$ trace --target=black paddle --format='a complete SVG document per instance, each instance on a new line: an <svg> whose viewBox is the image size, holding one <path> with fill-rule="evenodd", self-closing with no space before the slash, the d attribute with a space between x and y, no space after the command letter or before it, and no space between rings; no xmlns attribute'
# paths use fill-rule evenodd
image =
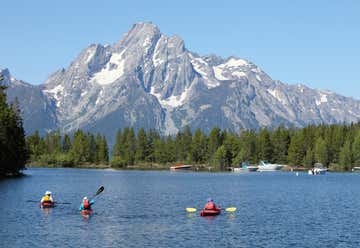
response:
<svg viewBox="0 0 360 248"><path fill-rule="evenodd" d="M56 201L53 203L58 204L64 204L65 205L70 204L72 203L66 202L56 202ZM39 203L40 201L31 200L27 200L27 202L32 202Z"/></svg>
<svg viewBox="0 0 360 248"><path fill-rule="evenodd" d="M95 197L104 191L104 186L101 186L93 196L89 198L91 199L95 198Z"/></svg>

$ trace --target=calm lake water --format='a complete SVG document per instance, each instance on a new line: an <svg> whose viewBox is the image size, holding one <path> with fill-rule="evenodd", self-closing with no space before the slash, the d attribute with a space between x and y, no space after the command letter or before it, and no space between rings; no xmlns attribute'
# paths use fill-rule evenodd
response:
<svg viewBox="0 0 360 248"><path fill-rule="evenodd" d="M360 247L360 174L343 174L331 173L319 176L310 176L301 172L298 177L293 173L249 173L245 174L223 173L192 173L92 170L78 169L30 169L25 172L28 176L18 179L9 179L0 181L0 247ZM186 207L201 208L208 197L212 197L221 207L237 207L238 211L234 214L223 213L215 218L200 218L199 213L189 214L184 211ZM94 194L101 184L105 187L105 191L97 197L93 208L95 214L85 221L77 210L83 196ZM39 200L46 190L52 190L57 201L70 202L72 205L59 205L55 208L45 211L39 208L37 204L26 200Z"/></svg>

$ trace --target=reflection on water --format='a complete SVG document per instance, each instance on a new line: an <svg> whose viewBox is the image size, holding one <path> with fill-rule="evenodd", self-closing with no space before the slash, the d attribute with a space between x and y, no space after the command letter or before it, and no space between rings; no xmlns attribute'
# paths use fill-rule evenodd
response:
<svg viewBox="0 0 360 248"><path fill-rule="evenodd" d="M293 173L249 173L240 175L228 173L181 173L97 170L55 169L30 169L25 172L30 175L20 179L0 180L0 226L5 228L0 228L0 247L37 247L41 247L48 242L60 247L80 247L85 245L91 247L324 247L360 247L360 231L357 227L360 216L360 174L329 174L322 176L308 176L302 173L296 178ZM200 217L199 211L208 197L212 197L220 206L232 206L237 208L236 212L223 212L218 216ZM85 218L79 213L78 208L83 196L94 194L100 185L104 185L105 191L97 197L93 208L94 212L89 218ZM45 190L51 190L56 198L72 204L58 206L52 209L40 209L37 203L26 202L30 199L39 199ZM197 212L189 213L184 210L188 205L197 208Z"/></svg>

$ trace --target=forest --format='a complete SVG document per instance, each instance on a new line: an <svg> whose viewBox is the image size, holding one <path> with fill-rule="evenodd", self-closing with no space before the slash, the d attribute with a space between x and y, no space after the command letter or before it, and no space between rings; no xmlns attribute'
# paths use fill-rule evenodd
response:
<svg viewBox="0 0 360 248"><path fill-rule="evenodd" d="M231 167L237 167L244 161L248 161L252 164L256 164L261 160L298 167L311 168L317 161L335 171L350 171L353 166L360 165L360 123L355 124L323 125L309 125L303 128L286 128L281 126L271 130L265 128L258 130L239 130L239 132L232 132L215 127L207 134L198 129L193 132L188 126L182 131L172 136L164 136L154 129L147 130L140 128L137 132L131 127L117 130L115 143L109 150L106 138L100 134L85 133L81 130L76 131L71 137L66 133L63 137L59 131L49 133L43 138L36 132L26 138L26 143L30 156L30 162L35 164L71 167L78 167L94 165L110 166L116 168L128 168L135 165L141 168L165 168L177 163L185 163L218 170L225 170Z"/></svg>
<svg viewBox="0 0 360 248"><path fill-rule="evenodd" d="M0 84L0 177L9 176L16 176L21 175L21 172L25 167L28 157L28 152L26 148L25 137L25 130L24 132L18 101L16 100L11 104L7 103L5 91L6 91L6 87ZM0 83L3 79L0 74Z"/></svg>

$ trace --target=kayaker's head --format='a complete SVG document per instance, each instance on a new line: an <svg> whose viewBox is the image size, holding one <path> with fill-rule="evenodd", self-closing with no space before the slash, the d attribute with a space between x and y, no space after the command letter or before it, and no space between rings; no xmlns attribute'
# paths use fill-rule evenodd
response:
<svg viewBox="0 0 360 248"><path fill-rule="evenodd" d="M83 199L83 201L87 200L88 198L85 196Z"/></svg>
<svg viewBox="0 0 360 248"><path fill-rule="evenodd" d="M207 201L208 202L213 202L213 199L212 198L208 198Z"/></svg>
<svg viewBox="0 0 360 248"><path fill-rule="evenodd" d="M50 196L52 193L53 192L47 191L46 190L45 195L46 195Z"/></svg>

